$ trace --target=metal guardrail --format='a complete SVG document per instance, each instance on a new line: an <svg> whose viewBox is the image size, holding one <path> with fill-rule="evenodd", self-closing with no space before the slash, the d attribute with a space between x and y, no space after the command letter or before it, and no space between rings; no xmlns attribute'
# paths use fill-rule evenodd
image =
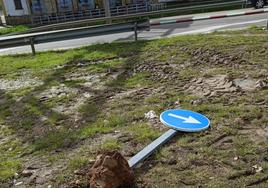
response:
<svg viewBox="0 0 268 188"><path fill-rule="evenodd" d="M53 30L61 29L65 28L69 28L70 26L74 27L78 27L82 25L85 25L95 23L104 22L108 20L108 21L112 21L128 19L136 18L136 17L140 18L144 17L147 18L150 16L154 16L172 13L183 12L198 10L202 10L214 8L218 8L227 7L235 5L241 5L242 8L244 6L246 1L244 0L237 0L235 1L221 3L217 3L202 5L198 5L186 7L182 7L169 9L158 10L156 11L137 13L133 14L121 15L117 16L105 17L90 19L86 19L80 20L61 23L53 24L30 29L24 32L22 32L17 34L28 33L39 32Z"/></svg>
<svg viewBox="0 0 268 188"><path fill-rule="evenodd" d="M16 36L0 37L0 49L20 46L31 45L32 53L35 54L35 44L36 44L59 41L86 37L93 36L97 36L107 34L111 34L131 31L135 31L134 32L136 42L138 39L138 30L150 30L150 25L149 20L142 20L138 22L133 22L114 24L109 24L98 26L87 27L72 29L63 30L48 32L39 33L27 34Z"/></svg>

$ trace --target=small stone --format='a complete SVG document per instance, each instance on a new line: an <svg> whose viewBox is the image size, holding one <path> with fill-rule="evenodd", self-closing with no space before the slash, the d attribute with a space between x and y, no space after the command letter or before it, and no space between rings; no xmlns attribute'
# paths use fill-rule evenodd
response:
<svg viewBox="0 0 268 188"><path fill-rule="evenodd" d="M14 177L16 178L20 175L18 173L14 173Z"/></svg>
<svg viewBox="0 0 268 188"><path fill-rule="evenodd" d="M262 167L258 165L255 165L251 167L256 171L254 172L258 173L263 171L263 168Z"/></svg>
<svg viewBox="0 0 268 188"><path fill-rule="evenodd" d="M197 84L201 84L203 81L203 79L202 78L198 78L196 82Z"/></svg>
<svg viewBox="0 0 268 188"><path fill-rule="evenodd" d="M181 101L179 99L174 103L176 106L176 108L181 108Z"/></svg>
<svg viewBox="0 0 268 188"><path fill-rule="evenodd" d="M80 180L76 180L75 183L77 185L78 185L82 182Z"/></svg>
<svg viewBox="0 0 268 188"><path fill-rule="evenodd" d="M150 110L150 111L144 114L146 119L152 119L157 118L157 117L156 113L152 110Z"/></svg>
<svg viewBox="0 0 268 188"><path fill-rule="evenodd" d="M237 161L239 158L239 156L236 156L232 159L235 161Z"/></svg>
<svg viewBox="0 0 268 188"><path fill-rule="evenodd" d="M41 122L42 120L43 122L48 120L49 119L45 116L41 116L40 118Z"/></svg>
<svg viewBox="0 0 268 188"><path fill-rule="evenodd" d="M202 99L198 99L196 100L191 100L190 103L195 106L198 105L202 104L203 102L203 100Z"/></svg>
<svg viewBox="0 0 268 188"><path fill-rule="evenodd" d="M80 171L79 170L75 170L74 173L74 174L79 175L80 175Z"/></svg>
<svg viewBox="0 0 268 188"><path fill-rule="evenodd" d="M24 177L28 177L32 175L33 173L33 171L31 170L26 170L26 169L22 171L21 175Z"/></svg>
<svg viewBox="0 0 268 188"><path fill-rule="evenodd" d="M14 185L17 186L24 184L23 183L23 182L19 182Z"/></svg>
<svg viewBox="0 0 268 188"><path fill-rule="evenodd" d="M47 188L52 188L52 185L48 185Z"/></svg>
<svg viewBox="0 0 268 188"><path fill-rule="evenodd" d="M84 96L86 98L90 98L92 95L88 93L85 93Z"/></svg>

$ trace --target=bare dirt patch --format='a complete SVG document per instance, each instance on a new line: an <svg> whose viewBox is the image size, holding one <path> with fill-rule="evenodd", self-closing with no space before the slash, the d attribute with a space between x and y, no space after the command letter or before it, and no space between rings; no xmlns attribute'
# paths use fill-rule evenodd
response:
<svg viewBox="0 0 268 188"><path fill-rule="evenodd" d="M58 86L53 86L47 90L46 90L37 96L41 101L45 101L49 99L51 99L57 97L67 97L71 95L72 94L76 95L78 92L78 90L73 88L66 87L65 84L62 84Z"/></svg>
<svg viewBox="0 0 268 188"><path fill-rule="evenodd" d="M218 52L219 51L203 48L201 48L193 49L185 47L186 48L181 48L181 50L189 54L193 57L191 61L190 59L187 63L189 66L196 65L203 65L222 66L232 66L239 67L239 65L241 65L247 62L248 63L245 59L242 58L242 55L233 55L225 54Z"/></svg>
<svg viewBox="0 0 268 188"><path fill-rule="evenodd" d="M219 75L214 77L208 78L195 78L185 85L184 88L187 91L196 95L201 96L211 97L215 96L222 95L225 93L230 93L237 92L239 91L239 87L238 87L234 84L233 80L226 75Z"/></svg>
<svg viewBox="0 0 268 188"><path fill-rule="evenodd" d="M12 80L0 79L0 89L5 90L9 90L7 91L14 90L29 87L35 87L43 84L44 83L36 78L22 77L20 78L16 78L18 79Z"/></svg>

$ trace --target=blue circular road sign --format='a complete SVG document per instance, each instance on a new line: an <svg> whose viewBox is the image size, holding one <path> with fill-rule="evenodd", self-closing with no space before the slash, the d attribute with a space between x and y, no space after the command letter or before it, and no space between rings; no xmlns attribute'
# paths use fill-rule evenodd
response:
<svg viewBox="0 0 268 188"><path fill-rule="evenodd" d="M205 116L199 113L188 110L175 109L173 110L168 110L163 112L160 116L160 121L167 126L168 126L179 131L190 132L196 132L204 130L208 128L210 123L209 119Z"/></svg>

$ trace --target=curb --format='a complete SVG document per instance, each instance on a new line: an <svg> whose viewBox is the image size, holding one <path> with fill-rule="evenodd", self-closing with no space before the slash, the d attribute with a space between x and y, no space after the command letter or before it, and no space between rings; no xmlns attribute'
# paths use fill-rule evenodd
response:
<svg viewBox="0 0 268 188"><path fill-rule="evenodd" d="M201 16L187 17L175 19L167 20L162 20L150 21L150 25L152 26L168 24L178 23L187 22L191 22L200 20L215 19L223 18L228 17L240 16L247 15L259 14L263 13L268 12L268 8L265 8L261 10L246 11L242 12L238 12L227 14L223 14L207 16Z"/></svg>

